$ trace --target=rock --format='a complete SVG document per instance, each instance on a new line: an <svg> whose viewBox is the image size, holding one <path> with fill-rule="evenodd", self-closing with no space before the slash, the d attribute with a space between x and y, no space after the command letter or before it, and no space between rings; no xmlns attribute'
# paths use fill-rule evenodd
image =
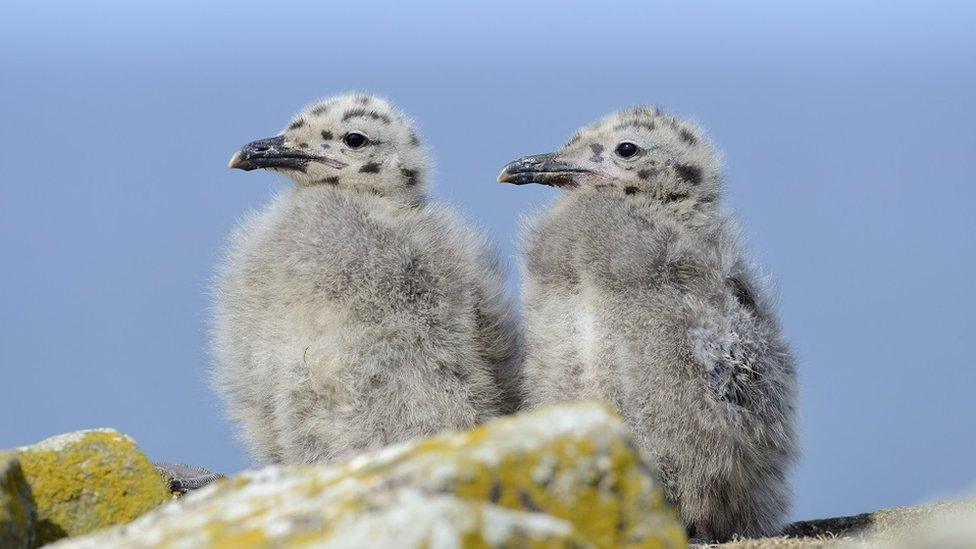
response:
<svg viewBox="0 0 976 549"><path fill-rule="evenodd" d="M953 502L946 502L924 506L925 514L911 518L915 523L909 532L895 528L880 536L876 537L875 541L878 547L892 547L898 549L926 549L930 548L951 549L976 549L976 498Z"/></svg>
<svg viewBox="0 0 976 549"><path fill-rule="evenodd" d="M496 420L470 432L450 433L365 454L345 464L328 466L271 467L217 482L122 527L60 543L60 548L177 546L184 547L283 547L308 544L324 547L460 547L541 546L614 547L685 547L684 529L666 504L662 490L620 419L597 403L575 403Z"/></svg>
<svg viewBox="0 0 976 549"><path fill-rule="evenodd" d="M30 491L16 454L12 452L0 452L0 547L7 548L25 548L31 546L35 523L35 509L31 500Z"/></svg>
<svg viewBox="0 0 976 549"><path fill-rule="evenodd" d="M16 449L37 511L36 544L52 542L63 537L84 534L103 527L125 523L143 514L170 499L168 488L147 458L130 438L114 430L102 429L75 432L50 438L33 445Z"/></svg>
<svg viewBox="0 0 976 549"><path fill-rule="evenodd" d="M976 549L976 499L934 503L912 507L889 508L853 516L797 522L787 527L782 537L744 540L712 546L724 549L819 549L823 548L854 549L920 549L934 547L949 549Z"/></svg>
<svg viewBox="0 0 976 549"><path fill-rule="evenodd" d="M887 509L873 513L870 527L865 532L870 535L860 544L851 546L858 548L925 549L929 548L950 549L976 549L976 499L940 502L921 506Z"/></svg>
<svg viewBox="0 0 976 549"><path fill-rule="evenodd" d="M691 545L694 547L722 549L847 549L851 540L847 538L840 538L828 536L820 537L813 537L793 538L782 536L776 537L753 539L747 539L713 545Z"/></svg>

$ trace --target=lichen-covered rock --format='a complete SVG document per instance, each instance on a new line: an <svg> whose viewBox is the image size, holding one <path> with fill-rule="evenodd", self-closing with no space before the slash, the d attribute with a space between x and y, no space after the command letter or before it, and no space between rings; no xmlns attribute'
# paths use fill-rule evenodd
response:
<svg viewBox="0 0 976 549"><path fill-rule="evenodd" d="M76 432L53 437L33 445L16 449L37 511L36 544L43 544L68 536L84 534L103 527L125 523L149 511L170 498L169 490L148 459L130 438L114 430L102 429Z"/></svg>
<svg viewBox="0 0 976 549"><path fill-rule="evenodd" d="M570 522L544 514L513 510L486 502L468 500L446 494L438 495L415 490L404 489L385 493L372 493L361 502L369 508L369 513L361 513L336 523L325 539L317 540L324 547L346 548L357 547L552 547L581 547L589 545Z"/></svg>
<svg viewBox="0 0 976 549"><path fill-rule="evenodd" d="M31 501L29 489L16 454L12 452L0 452L0 547L7 548L25 548L30 546L34 530L35 516L34 506Z"/></svg>
<svg viewBox="0 0 976 549"><path fill-rule="evenodd" d="M497 420L472 431L446 434L381 450L336 466L271 467L220 481L122 527L80 539L66 540L59 547L284 547L310 544L320 547L509 547L538 546L617 547L684 547L684 531L675 514L665 504L663 493L621 421L604 407L594 403L576 403Z"/></svg>

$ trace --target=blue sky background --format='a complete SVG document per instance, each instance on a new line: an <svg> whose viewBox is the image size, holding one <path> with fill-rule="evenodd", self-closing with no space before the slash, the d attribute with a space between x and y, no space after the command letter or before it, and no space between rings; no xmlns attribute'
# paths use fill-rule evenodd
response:
<svg viewBox="0 0 976 549"><path fill-rule="evenodd" d="M437 159L434 193L486 228L511 261L519 215L555 197L552 189L499 186L493 181L501 165L517 156L552 150L581 125L622 106L650 101L700 121L726 153L729 204L740 215L754 256L779 281L784 326L800 360L804 457L795 473L796 519L835 515L921 501L963 490L976 480L976 420L974 337L976 242L976 9L972 3L840 2L520 2L452 3L168 2L6 2L0 28L0 350L0 448L25 444L59 432L108 425L133 435L155 459L180 460L232 473L249 463L206 383L208 283L227 234L241 213L265 203L284 183L271 174L232 172L224 166L236 146L275 133L300 106L320 96L354 88L382 92L416 118Z"/></svg>

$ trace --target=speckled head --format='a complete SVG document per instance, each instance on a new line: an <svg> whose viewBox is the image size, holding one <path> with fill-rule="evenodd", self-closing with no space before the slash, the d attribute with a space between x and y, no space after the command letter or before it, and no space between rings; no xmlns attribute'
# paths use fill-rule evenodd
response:
<svg viewBox="0 0 976 549"><path fill-rule="evenodd" d="M333 185L343 188L355 189L414 202L423 199L425 174L427 170L426 154L411 120L388 101L371 95L354 93L327 98L311 104L300 111L277 136L249 143L236 152L229 163L229 167L246 170L267 169L284 173L299 186Z"/></svg>
<svg viewBox="0 0 976 549"><path fill-rule="evenodd" d="M681 120L654 107L640 106L621 110L581 129L558 152L524 157L506 165L498 178L499 182L517 184L536 183L576 190L597 190L622 193L640 199L687 205L706 205L715 203L721 194L720 157L701 130L694 124Z"/></svg>

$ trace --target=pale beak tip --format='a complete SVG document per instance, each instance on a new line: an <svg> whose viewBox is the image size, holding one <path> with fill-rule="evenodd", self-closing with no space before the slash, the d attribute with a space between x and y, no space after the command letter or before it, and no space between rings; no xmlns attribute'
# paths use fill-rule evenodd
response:
<svg viewBox="0 0 976 549"><path fill-rule="evenodd" d="M233 169L237 168L241 165L242 159L242 155L240 151L236 151L228 163L228 168Z"/></svg>

